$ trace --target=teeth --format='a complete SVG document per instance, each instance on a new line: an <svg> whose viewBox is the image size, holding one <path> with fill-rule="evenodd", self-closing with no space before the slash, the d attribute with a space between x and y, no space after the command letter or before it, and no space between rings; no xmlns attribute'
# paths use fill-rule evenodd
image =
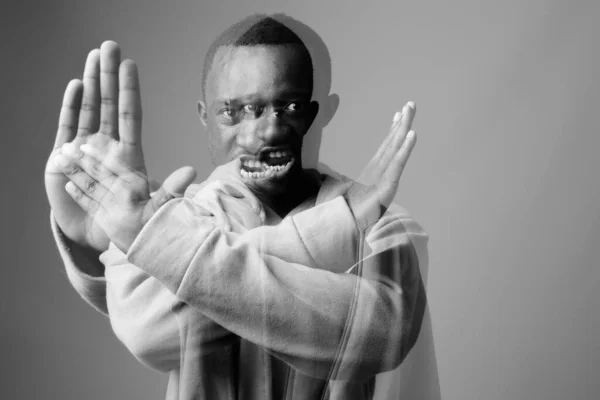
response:
<svg viewBox="0 0 600 400"><path fill-rule="evenodd" d="M287 156L291 153L289 151L285 150L283 151L268 152L270 153L267 155L271 158L278 158Z"/></svg>
<svg viewBox="0 0 600 400"><path fill-rule="evenodd" d="M243 163L244 166L252 168L260 168L264 165L267 165L257 160L245 160Z"/></svg>
<svg viewBox="0 0 600 400"><path fill-rule="evenodd" d="M280 171L280 170L284 169L290 165L291 161L283 165L270 166L264 163L258 163L258 167L263 166L263 171L259 172L248 172L242 168L240 169L240 173L243 177L248 178L263 178L267 177L271 175L276 171ZM254 168L254 162L244 163L244 164Z"/></svg>

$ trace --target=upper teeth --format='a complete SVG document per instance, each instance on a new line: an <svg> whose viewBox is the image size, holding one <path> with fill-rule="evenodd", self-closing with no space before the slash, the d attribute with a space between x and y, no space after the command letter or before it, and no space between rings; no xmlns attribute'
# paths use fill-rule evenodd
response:
<svg viewBox="0 0 600 400"><path fill-rule="evenodd" d="M262 166L262 164L260 161L256 160L245 160L243 163L244 165L249 167L258 168Z"/></svg>
<svg viewBox="0 0 600 400"><path fill-rule="evenodd" d="M272 158L277 158L287 156L289 155L289 152L284 150L285 151L279 151L271 152L267 155Z"/></svg>
<svg viewBox="0 0 600 400"><path fill-rule="evenodd" d="M265 168L270 166L267 164L258 160L246 160L242 162L245 166L253 168ZM268 153L268 157L273 158L278 158L285 157L290 155L289 151L283 150L285 151L278 151L270 152Z"/></svg>

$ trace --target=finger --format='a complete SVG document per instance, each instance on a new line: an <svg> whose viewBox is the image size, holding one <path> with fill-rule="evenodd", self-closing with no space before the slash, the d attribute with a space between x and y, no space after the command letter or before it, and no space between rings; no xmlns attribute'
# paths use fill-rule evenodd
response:
<svg viewBox="0 0 600 400"><path fill-rule="evenodd" d="M193 167L187 166L178 169L166 178L162 186L162 188L176 197L180 197L184 195L185 191L188 187L194 180L196 177L196 171Z"/></svg>
<svg viewBox="0 0 600 400"><path fill-rule="evenodd" d="M388 134L377 150L375 154L368 163L361 174L360 181L366 180L367 181L371 181L373 177L380 176L383 171L384 167L382 164L382 159L385 153L388 149L396 133L397 126L399 125L405 112L406 105L403 110L394 114L393 121Z"/></svg>
<svg viewBox="0 0 600 400"><path fill-rule="evenodd" d="M141 97L140 92L138 70L134 61L130 60L124 60L121 64L119 70L119 138L120 142L126 145L135 146L141 145L141 128L142 118Z"/></svg>
<svg viewBox="0 0 600 400"><path fill-rule="evenodd" d="M155 209L153 210L158 210L163 205L174 198L183 196L188 186L193 182L196 177L196 170L192 167L182 167L171 174L165 181L152 197L150 201Z"/></svg>
<svg viewBox="0 0 600 400"><path fill-rule="evenodd" d="M410 130L416 113L416 106L414 102L408 102L405 107L405 111L403 116L397 129L396 133L393 138L391 143L383 157L385 159L384 163L389 162L389 159L393 158L399 149L403 144L405 140L407 134Z"/></svg>
<svg viewBox="0 0 600 400"><path fill-rule="evenodd" d="M385 181L391 182L398 183L402 174L406 164L416 144L416 134L414 130L411 130L407 133L406 138L398 151L392 160L385 174Z"/></svg>
<svg viewBox="0 0 600 400"><path fill-rule="evenodd" d="M76 185L78 189L84 193L88 197L99 202L103 201L108 191L101 183L93 178L88 174L78 165L77 161L63 154L61 154L56 157L55 161L57 165L67 177L72 182Z"/></svg>
<svg viewBox="0 0 600 400"><path fill-rule="evenodd" d="M393 157L403 142L412 125L416 110L415 102L409 101L403 108L400 118L395 123L392 127L388 136L373 159L372 158L374 176L380 176L387 168Z"/></svg>
<svg viewBox="0 0 600 400"><path fill-rule="evenodd" d="M70 81L65 91L59 117L58 128L54 146L54 150L60 148L63 144L72 141L76 135L76 132L78 120L78 116L81 103L83 88L82 81L75 79Z"/></svg>
<svg viewBox="0 0 600 400"><path fill-rule="evenodd" d="M100 207L99 203L88 196L82 191L71 181L70 181L65 185L65 189L67 192L80 207L89 215L93 216L97 211Z"/></svg>
<svg viewBox="0 0 600 400"><path fill-rule="evenodd" d="M100 94L101 98L100 119L100 125L99 132L110 136L118 140L118 73L120 61L120 48L115 42L107 41L101 45L100 52Z"/></svg>
<svg viewBox="0 0 600 400"><path fill-rule="evenodd" d="M399 111L394 114L393 121L388 134L378 149L373 159L377 159L381 158L385 150L390 144L396 132L396 128L399 124L405 112L406 106L404 106L403 110Z"/></svg>
<svg viewBox="0 0 600 400"><path fill-rule="evenodd" d="M77 164L84 172L107 188L111 187L117 177L107 168L106 168L102 161L102 157L96 157L91 155L89 150L85 151L92 146L88 144L83 145L79 148L73 144L68 144L62 147L62 154L70 158L72 162Z"/></svg>
<svg viewBox="0 0 600 400"><path fill-rule="evenodd" d="M410 155L416 143L416 133L412 130L407 133L406 138L400 148L389 163L380 180L376 184L379 200L382 207L382 212L387 209L396 195L399 184L400 178Z"/></svg>
<svg viewBox="0 0 600 400"><path fill-rule="evenodd" d="M88 55L85 66L83 76L83 96L81 104L81 109L79 115L79 124L77 136L85 136L97 132L100 116L100 89L99 85L100 67L100 49L93 49Z"/></svg>

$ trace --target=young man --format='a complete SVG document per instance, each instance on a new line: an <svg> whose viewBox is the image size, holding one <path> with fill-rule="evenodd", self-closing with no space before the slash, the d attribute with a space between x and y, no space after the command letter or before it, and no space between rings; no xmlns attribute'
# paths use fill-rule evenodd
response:
<svg viewBox="0 0 600 400"><path fill-rule="evenodd" d="M418 337L426 302L418 262L426 258L426 235L401 207L389 206L416 137L409 131L415 109L410 103L394 121L391 131L366 171L361 185L341 177L329 177L301 168L301 142L319 110L312 98L312 64L308 50L296 35L273 18L249 18L228 29L215 42L207 54L203 79L203 100L199 105L200 119L209 132L209 149L217 169L202 186L190 185L183 198L171 200L167 193L181 193L194 177L185 169L169 178L157 196L150 197L140 145L140 102L135 65L130 61L120 62L119 48L111 42L89 55L83 83L73 82L67 89L56 147L48 164L46 185L53 213L53 229L72 284L87 301L109 316L115 332L133 354L149 366L171 373L167 399L266 399L295 398L369 399L387 392L385 387L376 387L376 375L399 367Z"/></svg>

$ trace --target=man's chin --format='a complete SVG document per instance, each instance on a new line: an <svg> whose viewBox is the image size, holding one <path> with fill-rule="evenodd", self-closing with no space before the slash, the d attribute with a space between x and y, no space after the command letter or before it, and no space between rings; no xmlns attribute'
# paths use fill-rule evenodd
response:
<svg viewBox="0 0 600 400"><path fill-rule="evenodd" d="M251 169L245 168L238 162L238 171L237 171L243 182L249 189L256 193L265 195L272 194L274 195L285 190L293 179L294 173L298 166L294 157L287 164L278 168Z"/></svg>

